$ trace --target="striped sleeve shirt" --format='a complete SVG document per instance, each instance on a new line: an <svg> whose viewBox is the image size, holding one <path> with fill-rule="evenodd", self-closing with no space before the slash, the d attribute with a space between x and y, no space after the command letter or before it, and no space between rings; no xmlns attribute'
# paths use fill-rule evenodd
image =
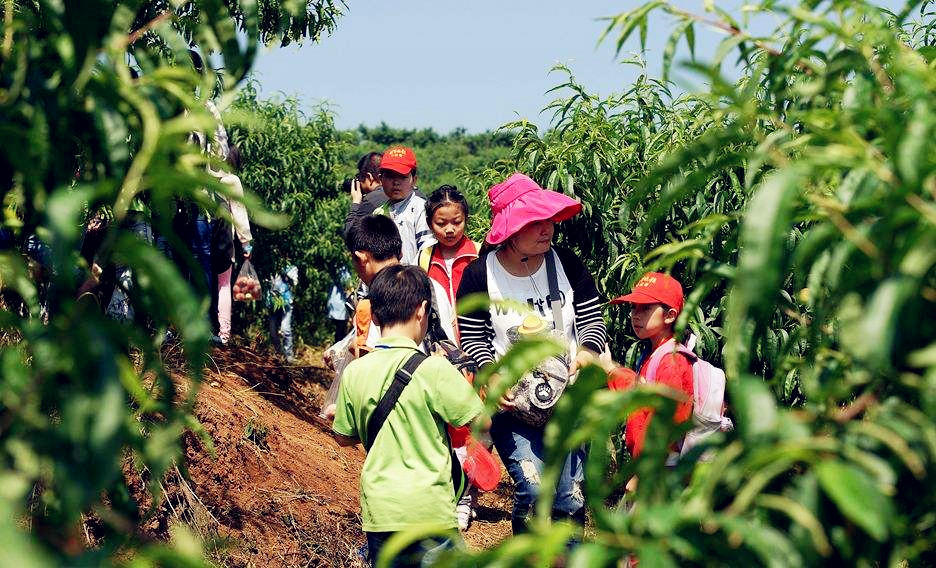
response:
<svg viewBox="0 0 936 568"><path fill-rule="evenodd" d="M561 269L565 274L572 289L574 301L574 318L577 342L581 346L598 353L605 349L607 338L606 328L601 311L602 302L593 279L585 267L574 253L560 247L554 247L560 261ZM461 339L461 347L467 353L481 366L494 362L496 358L494 346L494 337L495 331L489 310L484 309L457 316ZM474 294L488 295L488 280L485 255L472 262L465 271L456 296L459 301Z"/></svg>

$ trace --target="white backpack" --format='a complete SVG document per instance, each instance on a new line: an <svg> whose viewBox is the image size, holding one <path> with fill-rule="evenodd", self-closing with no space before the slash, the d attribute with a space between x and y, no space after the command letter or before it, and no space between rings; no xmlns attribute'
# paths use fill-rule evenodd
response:
<svg viewBox="0 0 936 568"><path fill-rule="evenodd" d="M671 339L660 346L652 353L647 364L646 381L653 384L658 367L667 354L677 352L683 354L692 363L693 375L693 426L684 439L679 455L684 455L708 436L717 431L728 431L733 429L733 422L723 414L726 378L723 370L702 359L692 351L696 342L696 336L691 334L686 345L676 344L675 339Z"/></svg>

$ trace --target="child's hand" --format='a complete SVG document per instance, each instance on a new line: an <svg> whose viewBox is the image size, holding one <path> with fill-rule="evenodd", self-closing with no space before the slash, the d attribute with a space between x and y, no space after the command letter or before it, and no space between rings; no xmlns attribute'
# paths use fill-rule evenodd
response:
<svg viewBox="0 0 936 568"><path fill-rule="evenodd" d="M608 378L607 385L610 390L626 390L631 388L637 384L638 380L637 373L631 369L624 367L619 367L611 372Z"/></svg>

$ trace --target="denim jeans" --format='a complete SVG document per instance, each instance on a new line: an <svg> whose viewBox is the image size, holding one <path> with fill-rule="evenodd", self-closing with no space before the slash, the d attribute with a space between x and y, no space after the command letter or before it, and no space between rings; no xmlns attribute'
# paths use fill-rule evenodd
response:
<svg viewBox="0 0 936 568"><path fill-rule="evenodd" d="M270 333L271 341L275 349L279 351L285 356L287 360L292 360L294 356L293 351L293 341L291 329L292 309L292 304L287 304L284 308L273 310L270 316Z"/></svg>
<svg viewBox="0 0 936 568"><path fill-rule="evenodd" d="M456 545L451 538L437 537L431 537L423 540L414 542L402 550L390 563L391 568L418 566L430 566L434 565L440 554L447 550L454 549ZM376 566L378 557L387 540L395 534L394 532L366 532L368 551L368 558L372 566Z"/></svg>
<svg viewBox="0 0 936 568"><path fill-rule="evenodd" d="M203 214L197 217L192 237L191 248L203 273L193 277L193 284L196 278L200 278L210 295L213 294L216 288L213 284L211 258L211 246L212 228L211 223Z"/></svg>
<svg viewBox="0 0 936 568"><path fill-rule="evenodd" d="M116 286L105 310L108 316L121 321L128 321L134 319L134 310L129 295L132 286L133 276L130 267L123 265L116 265ZM152 230L150 224L136 216L132 216L122 228L134 234L146 243L152 243Z"/></svg>
<svg viewBox="0 0 936 568"><path fill-rule="evenodd" d="M545 452L543 437L544 429L526 424L508 412L502 412L494 415L490 433L495 447L515 485L514 501L512 513L512 526L514 534L526 533L527 521L533 512L540 489L540 477L543 473ZM581 487L584 476L583 467L586 453L584 447L569 453L565 458L561 474L556 487L552 513L554 518L566 518L584 524L584 498Z"/></svg>

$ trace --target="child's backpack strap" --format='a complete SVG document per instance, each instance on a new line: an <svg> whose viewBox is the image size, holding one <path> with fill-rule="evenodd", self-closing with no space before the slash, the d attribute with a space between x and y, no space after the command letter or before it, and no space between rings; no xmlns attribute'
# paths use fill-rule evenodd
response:
<svg viewBox="0 0 936 568"><path fill-rule="evenodd" d="M434 245L423 248L421 251L418 258L418 266L425 271L428 272L431 263L431 259L435 245Z"/></svg>
<svg viewBox="0 0 936 568"><path fill-rule="evenodd" d="M404 389L411 381L416 370L427 356L416 350L397 370L392 381L368 419L367 424L367 439L364 443L366 450L370 451L382 427L390 413L396 405Z"/></svg>
<svg viewBox="0 0 936 568"><path fill-rule="evenodd" d="M689 348L684 345L676 343L675 339L671 338L659 346L650 356L647 365L647 370L644 377L648 384L655 382L655 376L657 371L665 356L672 353L679 353L684 355L689 360L690 364L694 364L698 358Z"/></svg>

